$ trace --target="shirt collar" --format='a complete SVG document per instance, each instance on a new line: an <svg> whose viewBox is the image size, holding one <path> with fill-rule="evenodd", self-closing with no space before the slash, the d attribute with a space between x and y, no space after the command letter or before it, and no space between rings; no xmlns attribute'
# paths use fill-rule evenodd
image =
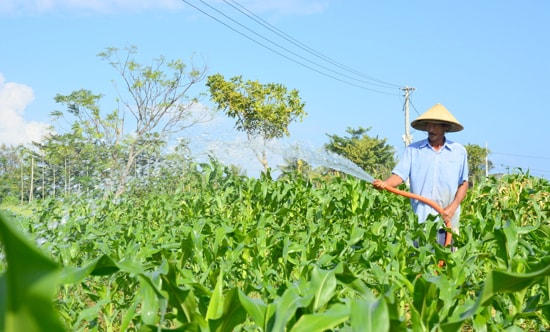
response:
<svg viewBox="0 0 550 332"><path fill-rule="evenodd" d="M452 151L452 141L448 140L446 137L445 140L443 147L444 148L449 150ZM422 141L421 140L420 148L431 148L431 147L427 138Z"/></svg>

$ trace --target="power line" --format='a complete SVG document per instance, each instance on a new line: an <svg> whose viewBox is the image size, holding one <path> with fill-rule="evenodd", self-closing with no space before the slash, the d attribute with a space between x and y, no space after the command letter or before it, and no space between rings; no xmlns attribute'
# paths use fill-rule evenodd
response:
<svg viewBox="0 0 550 332"><path fill-rule="evenodd" d="M420 114L416 107L412 102L411 100L410 103L410 104L415 111L417 115L421 115Z"/></svg>
<svg viewBox="0 0 550 332"><path fill-rule="evenodd" d="M525 167L506 165L502 164L501 167L501 168L505 168L509 173L511 169L512 170L516 170L527 171L532 174L542 174L540 175L550 174L550 170L546 170L534 169L529 167Z"/></svg>
<svg viewBox="0 0 550 332"><path fill-rule="evenodd" d="M399 95L396 93L390 93L374 89L348 81L322 71L282 53L235 28L236 27L230 25L202 9L186 0L181 0L185 3L230 29L246 38L263 47L293 62L318 73L343 83L366 90L378 93L392 95ZM331 69L305 58L261 35L230 17L219 10L208 4L202 0L198 0L202 3L222 16L255 35L265 40L283 50L299 58L316 66L348 78L354 80L373 85L377 85L376 84L359 80L348 75L337 72Z"/></svg>
<svg viewBox="0 0 550 332"><path fill-rule="evenodd" d="M540 156L522 155L518 154L514 154L495 152L491 152L491 154L502 155L510 156L515 157L526 158L539 159L550 160L550 157Z"/></svg>
<svg viewBox="0 0 550 332"><path fill-rule="evenodd" d="M282 31L261 18L235 1L233 0L224 0L224 2L245 15L257 23L286 40L318 58L338 67L346 71L369 80L379 83L379 84L363 81L362 82L382 87L402 88L398 85L382 81L353 69L315 50Z"/></svg>
<svg viewBox="0 0 550 332"><path fill-rule="evenodd" d="M532 173L545 174L550 174L550 170L539 169L537 168L532 168L529 166L522 166L514 165L516 166L511 165L501 164L501 167L505 167L506 169L510 169L527 170ZM490 155L511 156L509 157L522 158L534 159L545 160L550 160L550 157L542 156L526 155L509 153L493 152L491 150ZM516 164L518 163L517 159L514 163Z"/></svg>

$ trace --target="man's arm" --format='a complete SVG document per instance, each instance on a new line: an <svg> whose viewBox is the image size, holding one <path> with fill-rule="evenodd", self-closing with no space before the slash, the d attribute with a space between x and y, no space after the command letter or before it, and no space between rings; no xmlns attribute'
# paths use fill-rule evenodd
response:
<svg viewBox="0 0 550 332"><path fill-rule="evenodd" d="M450 205L449 205L443 209L444 211L443 218L446 223L450 221L453 216L466 195L469 185L468 181L464 181L458 188L455 194L455 196L453 200Z"/></svg>

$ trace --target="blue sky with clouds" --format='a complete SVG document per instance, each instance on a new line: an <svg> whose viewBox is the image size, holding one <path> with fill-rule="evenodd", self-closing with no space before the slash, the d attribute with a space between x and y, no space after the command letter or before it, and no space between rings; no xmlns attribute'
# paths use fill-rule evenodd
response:
<svg viewBox="0 0 550 332"><path fill-rule="evenodd" d="M410 115L412 120L436 103L444 104L464 126L465 131L448 134L448 138L466 144L488 145L496 172L505 172L520 168L550 179L550 150L546 136L550 123L550 108L547 101L550 88L550 1L473 0L461 1L269 0L224 1L178 0L64 0L34 1L5 0L0 3L0 36L4 43L0 55L0 143L22 143L38 137L49 123L49 112L60 108L53 101L54 96L85 88L103 94L106 109L114 109L116 94L111 82L118 74L96 55L108 47L137 46L139 58L146 63L159 56L207 65L209 74L220 73L227 78L238 75L265 83L275 82L300 91L308 114L304 121L291 126L291 140L314 146L321 146L328 141L327 134L346 135L346 128L370 127L369 135L387 139L399 155L403 149L402 136L405 130L402 87L412 87ZM243 139L230 131L231 123L223 118L209 126L225 126L222 139L227 141ZM424 138L424 133L412 130L413 140Z"/></svg>

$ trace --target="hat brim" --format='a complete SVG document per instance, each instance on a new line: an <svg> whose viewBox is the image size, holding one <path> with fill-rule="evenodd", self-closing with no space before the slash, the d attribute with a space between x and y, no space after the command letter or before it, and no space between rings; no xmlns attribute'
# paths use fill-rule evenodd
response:
<svg viewBox="0 0 550 332"><path fill-rule="evenodd" d="M447 132L457 132L463 130L464 128L461 124L453 122L450 122L439 119L427 119L423 118L425 119L418 119L411 122L411 126L415 129L423 131L427 131L427 127L429 123L437 123L444 124L448 126Z"/></svg>

